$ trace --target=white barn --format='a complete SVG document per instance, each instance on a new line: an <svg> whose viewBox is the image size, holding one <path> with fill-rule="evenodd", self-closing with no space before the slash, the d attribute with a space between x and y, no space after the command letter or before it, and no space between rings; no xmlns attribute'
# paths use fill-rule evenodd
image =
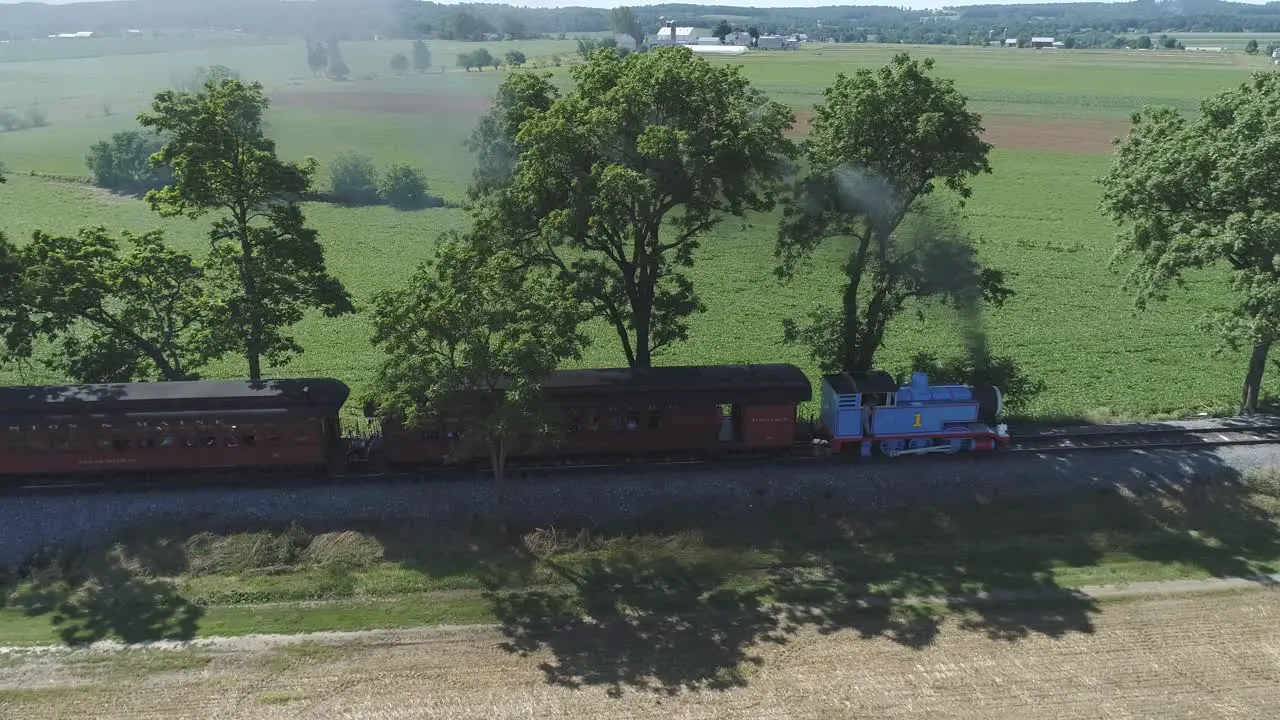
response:
<svg viewBox="0 0 1280 720"><path fill-rule="evenodd" d="M657 34L646 39L649 45L672 45L676 44L689 45L698 44L701 33L694 27L679 27L675 25L675 21L661 18Z"/></svg>

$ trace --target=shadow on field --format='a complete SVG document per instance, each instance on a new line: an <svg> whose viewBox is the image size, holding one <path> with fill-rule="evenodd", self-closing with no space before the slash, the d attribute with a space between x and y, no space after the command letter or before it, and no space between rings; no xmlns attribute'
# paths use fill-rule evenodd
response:
<svg viewBox="0 0 1280 720"><path fill-rule="evenodd" d="M676 538L643 554L616 552L582 561L549 547L536 554L567 583L568 591L504 591L496 582L487 595L508 639L505 650L527 656L540 651L551 657L540 665L549 683L570 687L599 686L615 697L627 688L670 694L697 689L722 689L747 683L761 644L783 644L803 629L884 639L915 649L934 643L946 621L999 641L1093 632L1098 603L1085 594L1059 585L1055 577L1072 568L1139 560L1183 565L1216 577L1276 571L1251 559L1280 558L1280 535L1272 518L1280 513L1280 483L1246 485L1243 478L1210 453L1132 454L1131 476L1119 482L1101 480L1071 457L1052 457L1041 481L1023 486L959 482L948 492L906 479L882 490L906 494L905 507L887 512L818 492L806 502L778 505L762 490L759 503L735 517L713 517L706 507L666 513L622 530L622 534ZM1049 492L1070 477L1079 492L1071 495ZM957 504L927 507L927 498L935 493ZM1002 461L986 461L987 473L1000 473ZM601 529L577 528L578 533L602 533Z"/></svg>
<svg viewBox="0 0 1280 720"><path fill-rule="evenodd" d="M1276 571L1266 564L1280 557L1280 480L1273 476L1244 480L1211 453L1129 452L1056 455L1031 464L1026 456L906 459L910 472L853 463L836 478L797 476L769 481L727 479L723 473L694 474L661 486L684 502L624 526L598 527L567 523L522 528L516 547L479 518L449 526L418 520L271 525L210 515L136 528L103 545L34 559L2 588L6 604L49 620L65 643L82 643L112 636L128 641L194 637L206 606L363 598L438 598L469 618L496 617L508 652L537 658L547 682L566 687L596 687L616 696L629 689L666 694L747 684L769 645L787 644L798 632L839 633L920 648L932 644L948 624L1004 641L1092 632L1097 603L1059 583L1103 576L1083 568L1108 563L1131 579L1172 577L1188 568L1217 577ZM583 507L617 499L616 491L579 483ZM422 605L422 623L442 621L436 606ZM706 482L726 489L694 500L695 489ZM546 487L515 484L514 494L542 492Z"/></svg>
<svg viewBox="0 0 1280 720"><path fill-rule="evenodd" d="M577 689L589 685L607 686L610 695L619 696L626 687L675 694L683 689L725 689L746 684L745 667L762 662L746 651L758 642L785 642L779 616L766 606L763 588L737 589L726 586L733 579L713 563L686 562L672 557L643 557L631 551L589 560L580 570L572 570L551 560L542 560L573 588L572 592L523 591L505 592L494 586L487 595L508 639L502 648L526 656L545 647L550 649L555 660L539 665L549 683Z"/></svg>
<svg viewBox="0 0 1280 720"><path fill-rule="evenodd" d="M48 615L55 635L68 645L88 644L111 637L130 643L158 640L189 640L195 637L204 610L180 595L172 583L151 577L156 571L162 572L175 558L163 544L158 555L148 553L154 546L132 553L121 547L79 558L73 563L69 557L62 557L35 572L8 596L8 604L17 606L28 616Z"/></svg>

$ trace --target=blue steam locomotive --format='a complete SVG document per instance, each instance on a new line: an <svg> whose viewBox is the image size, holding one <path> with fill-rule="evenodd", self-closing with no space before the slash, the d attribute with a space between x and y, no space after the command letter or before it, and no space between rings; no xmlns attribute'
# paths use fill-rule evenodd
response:
<svg viewBox="0 0 1280 720"><path fill-rule="evenodd" d="M821 386L821 415L817 435L835 452L843 452L849 446L855 446L863 457L870 457L876 449L885 456L991 451L1010 443L1006 424L994 424L1003 409L1003 398L999 388L962 385L930 385L926 373L913 373L909 384L900 386L892 376L882 370L858 373L847 372L823 375Z"/></svg>

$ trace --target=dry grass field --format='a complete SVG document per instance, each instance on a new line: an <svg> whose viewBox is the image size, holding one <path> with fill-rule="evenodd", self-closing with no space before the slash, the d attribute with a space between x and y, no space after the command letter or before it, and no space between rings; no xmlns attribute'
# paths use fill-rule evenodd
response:
<svg viewBox="0 0 1280 720"><path fill-rule="evenodd" d="M997 639L952 619L933 643L920 648L881 637L865 640L852 633L802 633L785 644L756 645L722 689L689 689L669 682L699 662L688 655L644 659L661 677L636 677L626 669L638 661L634 654L610 655L606 644L577 657L509 654L498 631L477 626L380 633L347 640L295 641L241 638L185 649L99 654L83 651L28 661L0 657L0 716L36 720L59 718L317 718L495 720L502 718L707 718L765 720L769 718L1032 718L1040 720L1075 718L1263 718L1280 716L1280 594L1265 589L1224 594L1171 596L1105 603L1090 632ZM583 670L577 679L563 677L566 663Z"/></svg>

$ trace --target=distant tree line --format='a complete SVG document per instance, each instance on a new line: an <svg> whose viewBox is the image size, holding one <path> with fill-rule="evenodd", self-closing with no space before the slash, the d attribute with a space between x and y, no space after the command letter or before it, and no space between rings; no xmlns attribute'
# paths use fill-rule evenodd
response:
<svg viewBox="0 0 1280 720"><path fill-rule="evenodd" d="M1280 4L1254 5L1207 0L1196 4L1135 2L1109 4L1085 3L967 6L944 11L912 10L890 7L749 8L710 6L664 5L624 8L638 35L654 34L661 16L681 18L681 23L713 28L724 22L722 16L738 16L737 29L755 28L758 34L806 33L809 37L847 42L903 42L921 44L977 44L996 39L1049 35L1074 38L1075 47L1106 47L1118 36L1216 32L1280 32ZM580 8L539 9L482 4L439 5L434 3L406 3L397 6L400 33L406 36L478 41L580 32L633 32L619 28L615 10Z"/></svg>
<svg viewBox="0 0 1280 720"><path fill-rule="evenodd" d="M137 25L140 17L148 31L206 31L211 25L241 29L244 33L278 37L304 34L350 40L379 36L405 39L434 38L477 42L616 30L610 10L580 7L533 8L481 3L445 4L404 0L329 0L312 3L264 3L259 0L226 0L210 5L174 3L163 0L134 0L130 2L83 5L0 4L0 39L40 37L76 26L115 36ZM638 27L652 34L661 16L680 18L680 23L713 28L723 16L739 17L742 27L754 26L763 34L802 32L812 36L859 43L861 36L908 42L964 43L987 37L989 32L1062 36L1166 34L1216 32L1280 32L1280 3L1254 5L1216 0L1180 0L1176 2L1134 2L967 6L944 11L910 10L889 6L838 6L795 8L753 8L667 4L631 8Z"/></svg>

